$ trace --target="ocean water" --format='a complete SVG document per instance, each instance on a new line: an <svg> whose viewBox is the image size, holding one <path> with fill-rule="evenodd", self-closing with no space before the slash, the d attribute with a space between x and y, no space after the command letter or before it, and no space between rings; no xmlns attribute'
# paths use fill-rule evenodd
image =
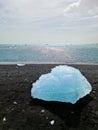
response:
<svg viewBox="0 0 98 130"><path fill-rule="evenodd" d="M73 63L98 63L98 44L79 44L75 45L67 44L54 45L54 44L49 45L45 44L41 45L21 44L0 44L0 62L56 62Z"/></svg>

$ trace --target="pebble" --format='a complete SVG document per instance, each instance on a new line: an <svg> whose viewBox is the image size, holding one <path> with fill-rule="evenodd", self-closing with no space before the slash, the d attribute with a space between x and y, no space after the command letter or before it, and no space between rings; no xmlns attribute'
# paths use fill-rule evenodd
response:
<svg viewBox="0 0 98 130"><path fill-rule="evenodd" d="M71 111L71 114L74 114L74 111Z"/></svg>
<svg viewBox="0 0 98 130"><path fill-rule="evenodd" d="M16 69L18 69L18 66L16 66Z"/></svg>
<svg viewBox="0 0 98 130"><path fill-rule="evenodd" d="M14 111L14 108L12 108L11 111Z"/></svg>
<svg viewBox="0 0 98 130"><path fill-rule="evenodd" d="M24 108L23 110L22 108L22 112L25 112Z"/></svg>
<svg viewBox="0 0 98 130"><path fill-rule="evenodd" d="M98 117L98 111L97 111L95 113Z"/></svg>
<svg viewBox="0 0 98 130"><path fill-rule="evenodd" d="M95 100L98 98L94 97Z"/></svg>
<svg viewBox="0 0 98 130"><path fill-rule="evenodd" d="M50 123L52 125L54 125L55 121L53 120L51 120Z"/></svg>
<svg viewBox="0 0 98 130"><path fill-rule="evenodd" d="M32 79L30 82L33 83Z"/></svg>
<svg viewBox="0 0 98 130"><path fill-rule="evenodd" d="M29 80L25 78L25 81L27 81Z"/></svg>
<svg viewBox="0 0 98 130"><path fill-rule="evenodd" d="M45 118L48 120L48 117Z"/></svg>

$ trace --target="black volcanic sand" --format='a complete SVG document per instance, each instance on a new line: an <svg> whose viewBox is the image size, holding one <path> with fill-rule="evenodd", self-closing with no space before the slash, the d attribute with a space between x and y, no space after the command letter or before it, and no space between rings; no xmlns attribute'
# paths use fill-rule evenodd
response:
<svg viewBox="0 0 98 130"><path fill-rule="evenodd" d="M52 68L56 66L55 64L34 64L30 65L26 65L22 67L20 67L16 65L0 65L0 130L98 130L98 65L71 65L79 69L86 76L88 80L92 85L93 87L93 91L88 95L73 105L69 103L53 102L48 102L36 99L32 99L30 93L31 95L31 91L32 83L34 82L43 74L50 72ZM55 121L53 125L51 125L51 121Z"/></svg>

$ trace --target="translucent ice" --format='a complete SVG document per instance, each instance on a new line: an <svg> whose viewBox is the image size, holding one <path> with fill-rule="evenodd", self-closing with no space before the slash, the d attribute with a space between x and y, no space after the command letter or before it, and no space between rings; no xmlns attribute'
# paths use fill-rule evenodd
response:
<svg viewBox="0 0 98 130"><path fill-rule="evenodd" d="M36 98L48 101L56 101L65 102L69 102L73 104L77 102L79 99L85 96L91 92L92 88L90 84L87 80L81 73L78 69L69 66L63 65L61 66L57 66L54 68L53 68L51 72L47 74L43 74L36 82L32 84L31 95L34 98Z"/></svg>
<svg viewBox="0 0 98 130"><path fill-rule="evenodd" d="M22 63L21 63L17 64L17 66L21 66L19 67L24 66L26 65Z"/></svg>

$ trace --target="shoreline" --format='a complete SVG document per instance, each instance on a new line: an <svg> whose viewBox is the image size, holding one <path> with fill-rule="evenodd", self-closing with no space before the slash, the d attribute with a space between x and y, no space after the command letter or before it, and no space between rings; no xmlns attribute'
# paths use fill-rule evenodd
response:
<svg viewBox="0 0 98 130"><path fill-rule="evenodd" d="M80 70L81 72L87 79L91 84L93 89L91 93L78 101L77 103L73 105L69 103L53 102L49 102L31 98L31 91L32 83L33 83L40 78L39 77L43 74L49 73L53 67L57 65L61 65L61 63L58 64L54 63L45 64L39 63L31 64L27 64L23 66L17 66L17 64L0 64L0 130L76 130L91 130L97 130L98 128L98 64L95 65L91 64L90 65L84 64L70 64L66 63L66 65L69 65L74 67ZM53 126L50 122L54 122Z"/></svg>
<svg viewBox="0 0 98 130"><path fill-rule="evenodd" d="M46 64L44 65L53 64L57 64L61 65L59 64L70 65L98 65L98 63L94 63L84 62L78 62L72 63L58 62L0 62L0 65L15 65L20 64L29 65L30 64L31 65L36 64L34 65L39 64Z"/></svg>

